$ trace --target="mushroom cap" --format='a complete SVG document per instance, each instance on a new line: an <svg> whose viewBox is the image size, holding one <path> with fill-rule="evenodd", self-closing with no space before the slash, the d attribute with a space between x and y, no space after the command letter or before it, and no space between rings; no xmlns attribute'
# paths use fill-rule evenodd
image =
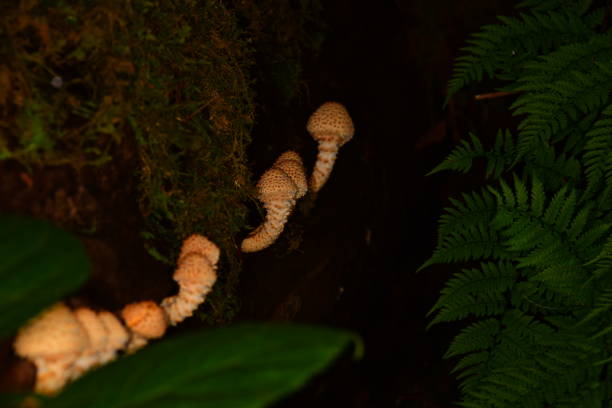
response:
<svg viewBox="0 0 612 408"><path fill-rule="evenodd" d="M76 353L77 356L87 345L89 341L86 333L71 310L64 303L59 302L40 313L19 330L13 345L15 351L19 356L31 359L41 357L51 357Z"/></svg>
<svg viewBox="0 0 612 408"><path fill-rule="evenodd" d="M108 334L103 322L99 318L96 312L89 308L85 307L80 307L74 311L74 315L85 331L88 337L89 341L88 351L95 352L103 350L106 346Z"/></svg>
<svg viewBox="0 0 612 408"><path fill-rule="evenodd" d="M313 137L317 141L333 139L340 147L347 142L353 137L354 131L354 126L352 120L345 107L341 104L337 102L326 102L317 109L310 117L307 123L307 130Z"/></svg>
<svg viewBox="0 0 612 408"><path fill-rule="evenodd" d="M106 350L119 350L124 348L129 338L129 334L125 328L114 314L108 311L100 311L98 314L99 318L104 325L107 332L107 339Z"/></svg>
<svg viewBox="0 0 612 408"><path fill-rule="evenodd" d="M149 339L158 338L163 336L167 327L167 323L163 309L152 301L142 301L126 305L121 312L122 317L125 322L127 327L131 329L134 333L144 338Z"/></svg>
<svg viewBox="0 0 612 408"><path fill-rule="evenodd" d="M182 286L190 283L215 282L216 280L216 273L214 268L205 256L195 252L191 252L184 256L181 263L174 273L173 278L176 281Z"/></svg>
<svg viewBox="0 0 612 408"><path fill-rule="evenodd" d="M300 198L304 196L308 189L308 184L302 160L300 156L295 151L288 151L279 156L273 166L275 168L280 169L287 174L296 185L298 190L295 198Z"/></svg>
<svg viewBox="0 0 612 408"><path fill-rule="evenodd" d="M217 264L220 256L220 250L214 243L204 236L198 234L194 234L186 238L183 243L179 257L179 263L181 263L184 256L193 252L198 253L206 257L207 259L213 266Z"/></svg>
<svg viewBox="0 0 612 408"><path fill-rule="evenodd" d="M298 188L289 175L282 170L274 167L272 167L263 174L257 184L259 199L263 202L278 200L288 200L295 199L299 190Z"/></svg>

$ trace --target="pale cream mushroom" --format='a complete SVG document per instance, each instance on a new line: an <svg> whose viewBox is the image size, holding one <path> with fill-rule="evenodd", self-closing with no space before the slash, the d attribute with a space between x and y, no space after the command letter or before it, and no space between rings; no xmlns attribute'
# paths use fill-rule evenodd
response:
<svg viewBox="0 0 612 408"><path fill-rule="evenodd" d="M74 363L72 375L72 379L78 378L91 368L101 364L101 353L106 349L108 341L108 332L104 324L96 312L89 308L85 307L81 307L73 311L76 318L88 336L88 345Z"/></svg>
<svg viewBox="0 0 612 408"><path fill-rule="evenodd" d="M188 254L194 252L205 256L212 265L216 266L219 260L220 254L220 250L214 243L204 236L197 234L193 234L184 240L179 256L178 264L180 264L182 259Z"/></svg>
<svg viewBox="0 0 612 408"><path fill-rule="evenodd" d="M352 139L354 132L354 126L351 118L346 109L342 104L335 102L326 102L317 109L310 117L307 123L307 130L318 143L318 153L317 158L310 181L310 185L311 191L315 193L319 191L329 178L334 165L339 148Z"/></svg>
<svg viewBox="0 0 612 408"><path fill-rule="evenodd" d="M98 316L105 328L107 335L106 347L100 352L99 360L101 365L105 364L115 359L118 351L125 348L129 339L129 333L117 317L112 313L105 310L98 312Z"/></svg>
<svg viewBox="0 0 612 408"><path fill-rule="evenodd" d="M160 303L171 325L175 325L193 314L211 290L217 278L216 269L220 254L218 247L204 236L194 234L184 241L179 257L178 266L172 278L179 284L179 291L177 295L166 298Z"/></svg>
<svg viewBox="0 0 612 408"><path fill-rule="evenodd" d="M265 221L245 238L240 246L243 252L255 252L269 247L278 237L282 232L289 216L295 205L297 199L301 198L307 191L306 177L301 159L297 153L290 151L280 156L271 168L263 174L257 184L258 199L262 202L266 212Z"/></svg>
<svg viewBox="0 0 612 408"><path fill-rule="evenodd" d="M127 346L127 351L132 352L142 347L148 343L148 340L162 337L166 331L167 325L165 313L161 307L152 301L142 301L129 304L122 309L121 314L126 326L131 332L131 336L130 341Z"/></svg>
<svg viewBox="0 0 612 408"><path fill-rule="evenodd" d="M36 392L50 395L59 391L72 376L74 363L88 346L89 339L85 331L73 313L65 304L60 302L42 312L19 330L13 345L16 354L33 362L37 369L35 388Z"/></svg>

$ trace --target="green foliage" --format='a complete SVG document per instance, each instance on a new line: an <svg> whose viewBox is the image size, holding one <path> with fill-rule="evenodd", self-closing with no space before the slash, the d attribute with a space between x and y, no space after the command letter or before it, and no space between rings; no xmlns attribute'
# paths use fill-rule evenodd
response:
<svg viewBox="0 0 612 408"><path fill-rule="evenodd" d="M94 370L70 384L57 397L47 398L24 394L0 395L1 406L29 406L33 401L21 405L25 397L37 398L37 407L48 408L102 407L106 408L223 407L265 407L301 387L308 379L322 371L351 346L354 346L354 357L362 355L362 343L356 335L342 330L304 325L243 323L239 325L215 329L195 331L161 340L127 356L120 356L116 361ZM0 312L0 335L9 336L30 317L78 287L87 276L88 262L83 250L76 237L55 228L48 223L26 218L2 215L0 219Z"/></svg>
<svg viewBox="0 0 612 408"><path fill-rule="evenodd" d="M421 268L437 263L468 263L450 278L430 312L433 324L469 318L471 323L454 338L445 356L459 359L455 368L462 393L461 407L598 407L612 404L609 373L612 362L612 317L612 130L610 97L612 90L612 37L601 9L593 8L590 1L524 1L520 6L528 9L517 17L503 17L498 25L486 26L469 41L449 83L449 97L472 81L481 80L485 74L502 84L498 89L519 94L509 109L522 118L516 130L499 131L491 147L472 134L429 174L447 170L465 173L472 170L474 160L484 160L490 184L451 202L439 220L438 247Z"/></svg>
<svg viewBox="0 0 612 408"><path fill-rule="evenodd" d="M4 337L9 335L35 314L81 286L88 277L90 265L82 245L76 238L46 222L12 215L0 214L0 336Z"/></svg>
<svg viewBox="0 0 612 408"><path fill-rule="evenodd" d="M453 75L449 84L447 100L454 94L469 83L482 80L485 75L489 77L515 81L519 78L525 63L533 60L543 53L547 53L562 45L590 38L595 32L595 28L604 15L600 9L589 13L576 13L576 7L562 6L557 10L533 11L529 14L521 14L519 18L511 17L499 17L502 24L484 26L481 32L474 34L462 50L464 54L456 60Z"/></svg>
<svg viewBox="0 0 612 408"><path fill-rule="evenodd" d="M486 150L478 138L472 133L469 134L471 143L465 140L461 140L461 146L456 147L446 159L426 175L431 175L444 170L452 170L467 173L472 168L473 160L479 158L484 158L486 161L486 173L487 177L499 178L504 171L514 162L516 155L516 151L514 139L511 133L507 130L504 132L500 130L497 134L494 146L491 150Z"/></svg>
<svg viewBox="0 0 612 408"><path fill-rule="evenodd" d="M243 324L234 326L192 333L167 339L101 368L70 385L56 398L50 399L43 404L43 408L65 408L96 407L105 408L140 407L155 408L174 407L193 408L218 407L264 407L302 386L313 375L320 372L352 343L357 343L358 339L351 334L340 330L294 325L252 324Z"/></svg>

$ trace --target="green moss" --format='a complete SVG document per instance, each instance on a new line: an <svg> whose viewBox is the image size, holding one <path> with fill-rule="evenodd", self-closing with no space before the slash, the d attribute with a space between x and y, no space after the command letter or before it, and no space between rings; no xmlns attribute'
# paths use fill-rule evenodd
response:
<svg viewBox="0 0 612 408"><path fill-rule="evenodd" d="M133 11L130 31L136 33L129 47L133 50L137 79L132 86L135 91L130 119L138 142L141 165L141 182L140 207L149 228L144 237L151 237L147 243L150 253L172 264L181 239L194 232L202 233L219 245L223 253L220 277L214 296L208 301L214 321L225 321L233 315L236 305L233 295L240 268L239 254L235 240L245 223L247 195L250 176L245 155L246 146L250 140L250 130L253 118L252 88L249 76L250 52L234 14L219 1L197 2L184 1L179 3L161 2L154 4L139 2Z"/></svg>
<svg viewBox="0 0 612 408"><path fill-rule="evenodd" d="M112 164L113 156L120 146L135 150L134 176L139 178L138 201L145 227L141 234L148 252L161 261L173 266L182 240L191 233L205 234L222 248L220 279L204 310L207 321L219 323L230 320L239 306L234 294L240 270L240 257L236 238L245 229L246 205L252 191L252 182L245 155L254 118L254 78L277 89L287 103L297 95L300 84L300 49L315 50L320 42L320 30L313 29L320 6L316 0L293 2L267 0L254 6L254 2L210 0L63 1L25 0L19 3L7 2L0 6L0 159L15 159L26 165L69 165L78 168L91 165Z"/></svg>

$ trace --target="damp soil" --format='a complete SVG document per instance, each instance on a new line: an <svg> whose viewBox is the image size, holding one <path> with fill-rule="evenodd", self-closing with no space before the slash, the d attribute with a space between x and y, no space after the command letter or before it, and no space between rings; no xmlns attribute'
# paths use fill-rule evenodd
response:
<svg viewBox="0 0 612 408"><path fill-rule="evenodd" d="M276 407L447 407L457 398L456 381L450 374L453 362L441 359L458 326L444 324L426 331L426 315L453 269L439 266L415 273L435 248L437 219L450 196L473 188L483 181L481 173L465 176L446 174L424 177L468 131L487 138L508 121L500 101L475 102L469 94L443 108L446 87L454 58L470 32L495 21L494 15L508 13L514 2L504 1L383 0L372 2L325 0L324 16L329 32L319 55L305 56L301 108L288 109L274 89L262 85L258 91L258 112L249 157L255 176L261 174L283 150L294 149L304 156L307 168L312 168L317 148L304 129L311 112L328 99L344 103L353 118L356 130L355 138L341 149L331 178L314 201L301 203L278 244L259 253L244 255L239 294L242 308L236 320L287 321L328 325L353 330L362 336L366 350L363 359L355 363L347 356L339 359L329 371L312 380L306 388L278 403ZM0 162L0 210L49 219L70 230L91 231L81 235L94 267L91 281L74 300L113 310L133 300L162 298L175 289L165 266L152 259L143 249L135 173L136 158L134 146L123 144L115 153L113 162L94 168L24 168L13 162ZM0 364L14 365L6 341L0 351ZM29 384L24 370L19 385ZM191 318L186 327L199 325ZM254 209L253 224L259 219Z"/></svg>

